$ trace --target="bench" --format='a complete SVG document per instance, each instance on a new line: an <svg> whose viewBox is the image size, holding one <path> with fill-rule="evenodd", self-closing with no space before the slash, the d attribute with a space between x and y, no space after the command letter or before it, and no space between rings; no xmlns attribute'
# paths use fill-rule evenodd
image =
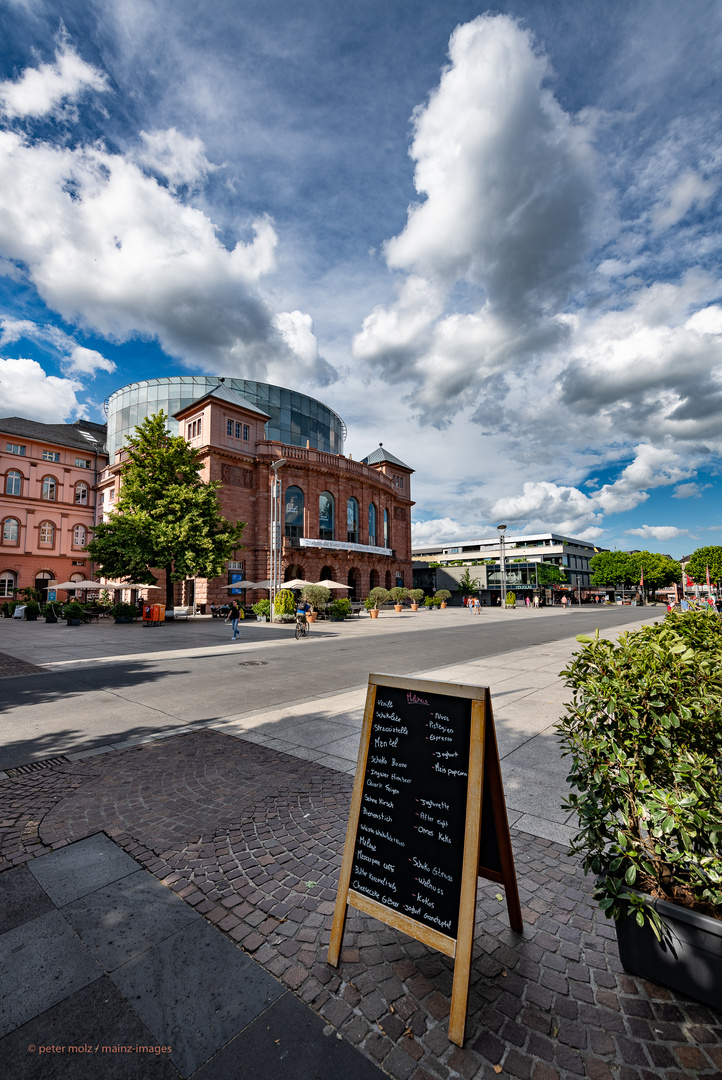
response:
<svg viewBox="0 0 722 1080"><path fill-rule="evenodd" d="M188 619L189 615L189 611L187 607L174 607L172 614L174 620L183 619Z"/></svg>
<svg viewBox="0 0 722 1080"><path fill-rule="evenodd" d="M351 601L351 616L359 616L362 610L365 610L365 604L362 602Z"/></svg>

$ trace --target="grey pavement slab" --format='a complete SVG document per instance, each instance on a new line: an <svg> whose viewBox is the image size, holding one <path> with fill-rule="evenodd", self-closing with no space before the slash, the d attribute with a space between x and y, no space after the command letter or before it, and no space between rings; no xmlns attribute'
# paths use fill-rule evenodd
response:
<svg viewBox="0 0 722 1080"><path fill-rule="evenodd" d="M195 1074L193 1080L249 1080L270 1080L274 1078L293 1080L316 1080L320 1077L336 1077L340 1080L383 1080L386 1075L371 1061L362 1055L346 1041L336 1036L336 1032L309 1008L290 993L285 993Z"/></svg>
<svg viewBox="0 0 722 1080"><path fill-rule="evenodd" d="M10 873L0 874L0 935L11 929L39 916L53 909L53 903L26 866L20 866Z"/></svg>
<svg viewBox="0 0 722 1080"><path fill-rule="evenodd" d="M107 973L111 972L193 922L201 921L201 916L145 870L140 868L136 872L84 896L63 907L62 913Z"/></svg>
<svg viewBox="0 0 722 1080"><path fill-rule="evenodd" d="M203 920L182 930L112 973L111 978L133 1007L158 1042L172 1047L172 1059L184 1076L189 1076L260 1014L284 992L281 985L212 926Z"/></svg>
<svg viewBox="0 0 722 1080"><path fill-rule="evenodd" d="M28 1021L73 993L102 976L102 970L59 911L51 911L10 930L0 937L0 1037Z"/></svg>
<svg viewBox="0 0 722 1080"><path fill-rule="evenodd" d="M56 905L60 907L139 870L139 864L101 832L31 862L29 870Z"/></svg>
<svg viewBox="0 0 722 1080"><path fill-rule="evenodd" d="M135 1080L178 1080L179 1074L167 1055L154 1053L157 1042L108 977L103 976L16 1029L3 1039L1 1050L3 1080L29 1080L40 1077L44 1080Z"/></svg>

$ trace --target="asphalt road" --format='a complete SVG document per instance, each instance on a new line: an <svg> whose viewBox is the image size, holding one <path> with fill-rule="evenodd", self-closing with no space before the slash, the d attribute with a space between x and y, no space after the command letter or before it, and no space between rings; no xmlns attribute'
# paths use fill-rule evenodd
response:
<svg viewBox="0 0 722 1080"><path fill-rule="evenodd" d="M145 656L119 656L108 660L92 659L37 675L0 679L0 770L47 757L297 701L365 684L371 671L402 674L490 656L612 626L660 616L659 609L616 608L581 608L565 614L518 614L486 619L460 613L444 623L434 614L406 625L392 619L374 631L368 621L345 624L336 632L327 627L297 643L287 632L278 637L250 624L245 626L243 648L221 647L218 629L209 622L195 628L185 641L195 646L203 639L210 643L199 655L175 656L160 638L139 636L134 640L155 651Z"/></svg>

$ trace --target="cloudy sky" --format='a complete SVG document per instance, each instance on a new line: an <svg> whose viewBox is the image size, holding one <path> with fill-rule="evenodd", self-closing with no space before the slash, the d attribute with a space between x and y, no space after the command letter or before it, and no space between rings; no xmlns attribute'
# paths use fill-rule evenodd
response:
<svg viewBox="0 0 722 1080"><path fill-rule="evenodd" d="M503 519L514 533L553 529L613 547L682 553L722 541L719 476L722 447L722 311L720 206L722 9L716 1L520 0L487 8L462 0L368 0L352 7L333 0L216 0L202 9L187 0L4 0L0 15L0 411L50 422L85 416L102 420L102 401L114 388L140 378L193 371L264 379L310 392L338 410L349 426L348 452L361 458L381 442L414 468L415 533L418 543L485 534Z"/></svg>

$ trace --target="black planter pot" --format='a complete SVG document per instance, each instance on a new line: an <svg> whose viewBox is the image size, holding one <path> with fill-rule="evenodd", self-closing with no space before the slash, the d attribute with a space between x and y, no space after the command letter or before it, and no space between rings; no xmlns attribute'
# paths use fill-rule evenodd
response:
<svg viewBox="0 0 722 1080"><path fill-rule="evenodd" d="M668 902L638 894L656 910L665 927L665 933L660 943L646 921L644 927L639 927L633 914L615 924L621 962L627 971L653 982L683 993L718 1010L722 1001L722 920L718 920Z"/></svg>
<svg viewBox="0 0 722 1080"><path fill-rule="evenodd" d="M57 623L58 621L57 617L54 615L49 615L44 618L46 619L45 620L46 624L53 623Z"/></svg>
<svg viewBox="0 0 722 1080"><path fill-rule="evenodd" d="M82 625L83 619L67 619L66 622L68 626L78 626Z"/></svg>
<svg viewBox="0 0 722 1080"><path fill-rule="evenodd" d="M115 617L113 621L117 624L132 624L134 620L129 617Z"/></svg>

